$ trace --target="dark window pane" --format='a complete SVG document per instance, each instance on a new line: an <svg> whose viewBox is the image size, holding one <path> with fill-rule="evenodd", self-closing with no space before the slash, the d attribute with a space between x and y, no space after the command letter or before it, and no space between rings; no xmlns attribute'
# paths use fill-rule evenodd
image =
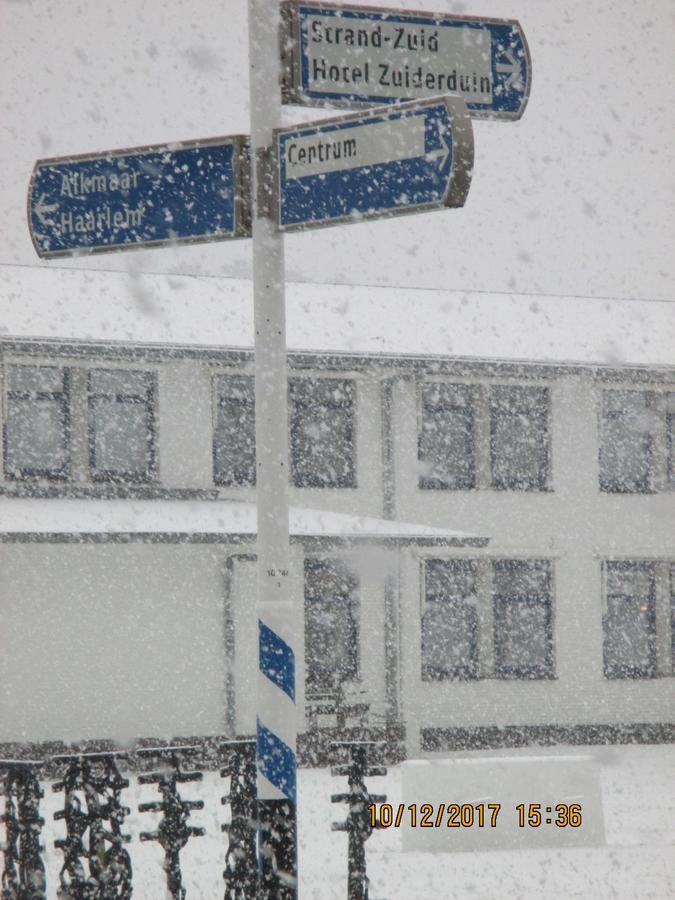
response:
<svg viewBox="0 0 675 900"><path fill-rule="evenodd" d="M518 600L514 602L506 602L499 605L499 672L522 675L545 674L548 670L548 660L550 645L550 636L548 632L549 610L545 603L525 603Z"/></svg>
<svg viewBox="0 0 675 900"><path fill-rule="evenodd" d="M64 389L64 384L66 372L63 368L54 366L11 366L8 371L8 388L9 392L30 393L62 393Z"/></svg>
<svg viewBox="0 0 675 900"><path fill-rule="evenodd" d="M642 562L610 561L606 565L606 590L607 610L604 623L604 668L606 677L648 677L655 674L656 666L655 625L655 572L653 563Z"/></svg>
<svg viewBox="0 0 675 900"><path fill-rule="evenodd" d="M671 624L671 652L673 663L673 668L675 672L675 562L670 567L669 577L670 579L670 602Z"/></svg>
<svg viewBox="0 0 675 900"><path fill-rule="evenodd" d="M254 485L256 478L254 381L253 376L219 376L216 381L216 417L214 435L214 480L217 485Z"/></svg>
<svg viewBox="0 0 675 900"><path fill-rule="evenodd" d="M290 392L291 470L294 485L300 487L355 487L354 409L355 405L355 389L352 380L314 379L291 379L289 386Z"/></svg>
<svg viewBox="0 0 675 900"><path fill-rule="evenodd" d="M356 600L357 581L354 575L339 560L317 560L307 559L304 566L305 584L305 660L307 691L313 693L337 690L340 683L346 680L355 680L358 676L358 634Z"/></svg>
<svg viewBox="0 0 675 900"><path fill-rule="evenodd" d="M156 454L154 401L155 395L155 381L152 373L141 371L111 370L93 370L89 375L89 421L90 465L92 476L95 480L127 480L143 482L151 480L155 473Z"/></svg>
<svg viewBox="0 0 675 900"><path fill-rule="evenodd" d="M476 677L478 669L478 619L475 606L477 565L469 560L428 560L425 567L425 610L422 619L422 680L439 680Z"/></svg>
<svg viewBox="0 0 675 900"><path fill-rule="evenodd" d="M550 399L548 388L512 386L494 386L490 391L492 485L496 488L522 490L546 490L549 478L549 439Z"/></svg>
<svg viewBox="0 0 675 900"><path fill-rule="evenodd" d="M675 394L670 395L669 401L673 407L673 411L668 411L666 415L666 443L667 465L667 477L671 486L675 486Z"/></svg>
<svg viewBox="0 0 675 900"><path fill-rule="evenodd" d="M602 490L610 492L649 492L651 487L653 460L653 431L658 419L648 406L648 396L645 392L627 391L604 391L601 429L600 464L600 481Z"/></svg>
<svg viewBox="0 0 675 900"><path fill-rule="evenodd" d="M549 600L551 577L550 564L548 560L496 560L493 565L493 586L495 594L507 597L518 597L526 599L530 598L545 601Z"/></svg>
<svg viewBox="0 0 675 900"><path fill-rule="evenodd" d="M5 427L5 469L8 477L19 478L29 476L40 476L50 478L64 478L68 476L70 465L69 430L69 382L67 370L59 367L13 366L8 369L7 412Z"/></svg>
<svg viewBox="0 0 675 900"><path fill-rule="evenodd" d="M421 429L418 441L418 458L420 465L419 487L426 488L469 489L475 487L474 415L473 406L474 394L471 386L447 384L424 384L422 388L422 414Z"/></svg>
<svg viewBox="0 0 675 900"><path fill-rule="evenodd" d="M544 677L553 674L551 591L551 566L548 560L498 560L493 563L493 593L494 615L495 671L498 675L516 677Z"/></svg>

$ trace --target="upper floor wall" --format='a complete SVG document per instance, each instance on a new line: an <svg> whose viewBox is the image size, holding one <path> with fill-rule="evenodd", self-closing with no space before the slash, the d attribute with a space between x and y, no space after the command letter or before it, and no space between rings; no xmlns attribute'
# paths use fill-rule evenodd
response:
<svg viewBox="0 0 675 900"><path fill-rule="evenodd" d="M577 522L590 504L613 515L675 490L675 372L362 357L290 357L288 402L291 500L296 504L447 525L449 509L461 527L485 532L486 521L505 532L517 506L536 531L553 516L562 516L560 504L573 500ZM255 407L252 355L238 352L162 351L131 347L120 349L5 342L2 348L2 489L5 493L233 497L252 500L255 490Z"/></svg>
<svg viewBox="0 0 675 900"><path fill-rule="evenodd" d="M255 494L255 448L253 366L250 354L201 355L144 353L139 349L119 355L93 350L84 355L69 347L26 353L4 347L2 355L2 458L0 482L3 493L56 496L163 496L253 498ZM290 373L288 399L289 437L292 503L366 515L380 515L382 505L381 431L379 382L360 368L335 372L301 364Z"/></svg>
<svg viewBox="0 0 675 900"><path fill-rule="evenodd" d="M673 381L643 382L634 373L564 368L539 369L523 367L515 377L487 367L458 377L444 373L398 379L392 387L391 410L393 440L391 450L392 514L398 518L438 525L452 518L464 528L489 533L498 552L513 553L522 547L543 555L574 552L581 547L587 552L627 554L672 553L675 526L673 434L675 393ZM621 417L613 417L613 405L623 401Z"/></svg>

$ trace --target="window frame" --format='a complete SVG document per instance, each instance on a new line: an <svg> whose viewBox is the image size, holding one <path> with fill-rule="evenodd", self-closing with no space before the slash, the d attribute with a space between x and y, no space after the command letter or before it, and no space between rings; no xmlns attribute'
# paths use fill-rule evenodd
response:
<svg viewBox="0 0 675 900"><path fill-rule="evenodd" d="M157 403L157 372L145 369L137 369L93 367L87 369L86 385L87 397L87 423L88 465L90 478L93 483L148 484L158 479ZM146 467L144 473L96 467L96 420L95 403L101 400L116 404L144 405L145 409L146 443ZM94 391L92 387L92 378L98 373L122 372L137 375L142 375L146 385L146 397L142 398L135 394L114 393Z"/></svg>
<svg viewBox="0 0 675 900"><path fill-rule="evenodd" d="M493 609L494 675L498 678L508 680L512 679L523 680L547 680L555 677L555 655L554 614L553 610L554 598L554 568L552 560L538 557L526 558L501 558L492 560L492 572L493 578L491 596ZM501 653L499 634L504 632L501 619L508 606L516 603L531 608L543 607L545 612L544 622L546 649L546 660L542 666L516 666L504 664L500 659ZM536 594L512 595L498 593L495 587L495 576L499 566L512 567L522 564L541 565L546 572L546 598Z"/></svg>
<svg viewBox="0 0 675 900"><path fill-rule="evenodd" d="M356 489L358 485L358 456L356 443L357 435L358 386L356 377L345 377L340 373L339 378L334 375L296 375L288 377L288 428L290 481L293 487L304 489ZM350 398L348 403L321 403L321 409L341 410L348 409L349 413L346 430L348 435L347 439L350 450L350 473L344 478L339 478L334 482L329 482L310 473L300 475L296 466L295 437L301 417L300 411L311 409L318 404L298 402L299 398L294 395L293 385L301 383L316 384L334 382L347 387Z"/></svg>
<svg viewBox="0 0 675 900"><path fill-rule="evenodd" d="M212 433L212 473L213 483L219 487L236 488L255 488L257 481L256 442L255 423L255 376L247 372L231 371L214 373L212 382L213 398L213 411L214 415ZM253 416L252 446L253 450L253 479L237 479L229 480L219 476L217 464L218 442L218 418L219 412L223 405L221 399L224 395L219 389L219 384L223 381L237 381L244 382L252 388L252 400L250 405ZM243 401L240 406L247 405Z"/></svg>
<svg viewBox="0 0 675 900"><path fill-rule="evenodd" d="M480 601L480 561L472 558L458 557L442 558L429 557L422 561L423 607L420 623L420 658L421 680L428 683L481 680L480 640L480 619L478 608ZM464 608L470 610L470 624L471 662L466 666L450 671L446 668L432 672L429 664L425 665L424 654L424 619L429 607L438 609L446 602L449 607ZM443 600L430 597L427 589L430 566L443 566L451 563L463 565L472 572L474 583L473 602L458 601L453 598Z"/></svg>
<svg viewBox="0 0 675 900"><path fill-rule="evenodd" d="M665 449L666 463L666 483L671 489L675 488L675 411L667 407L665 415L665 435L666 445ZM675 394L671 395L675 398Z"/></svg>
<svg viewBox="0 0 675 900"><path fill-rule="evenodd" d="M495 491L513 491L531 493L549 492L552 478L552 393L549 385L530 384L490 383L488 394L489 438L489 454L490 486ZM510 390L523 392L539 392L545 399L545 408L541 415L543 420L543 446L544 456L541 479L535 483L531 482L527 483L514 480L502 483L498 481L496 474L498 458L496 433L497 429L498 407L497 397L499 390ZM527 414L535 413L538 419L540 412L533 404L526 409ZM521 414L522 410L517 410L516 415Z"/></svg>
<svg viewBox="0 0 675 900"><path fill-rule="evenodd" d="M622 386L602 387L600 392L599 409L598 448L598 479L600 492L611 494L639 494L646 495L656 493L655 482L657 478L657 461L658 451L657 446L658 438L652 433L647 434L649 443L647 451L647 472L644 477L644 481L636 482L637 486L625 488L616 477L606 477L603 471L603 461L605 450L605 440L606 422L617 420L626 415L624 410L608 409L610 394L633 394L642 398L645 410L655 407L655 395L653 390L628 388Z"/></svg>
<svg viewBox="0 0 675 900"><path fill-rule="evenodd" d="M479 399L478 394L479 386L473 383L458 381L443 381L427 379L419 382L418 391L417 460L418 466L425 461L421 456L422 448L422 442L427 412L430 408L425 401L425 391L434 387L440 390L444 387L457 387L465 389L468 397L467 403L463 406L453 404L447 405L439 404L435 409L466 410L469 418L468 432L472 450L468 468L470 473L466 484L451 484L439 477L418 474L417 485L419 490L433 490L464 491L475 490L478 486L478 452L477 429L478 412L477 408Z"/></svg>
<svg viewBox="0 0 675 900"><path fill-rule="evenodd" d="M306 697L310 699L314 697L325 696L339 690L345 682L360 682L362 665L360 641L361 637L361 607L359 595L360 585L358 575L349 568L348 561L339 556L305 556L303 563L303 621L305 688ZM309 664L307 614L310 605L323 603L321 597L309 596L308 587L308 571L317 571L331 569L338 573L338 577L348 578L351 583L350 597L346 600L347 614L350 620L350 654L353 659L348 673L343 676L338 673L331 673L332 684L323 681L312 684Z"/></svg>
<svg viewBox="0 0 675 900"><path fill-rule="evenodd" d="M603 606L602 623L603 637L602 656L603 676L608 681L620 681L625 679L640 680L649 680L660 676L657 649L657 626L656 621L657 587L656 589L658 575L656 562L652 560L634 559L608 559L602 561L603 577ZM648 629L647 635L650 664L645 668L631 665L609 666L607 660L607 651L609 636L608 626L609 622L609 605L610 597L619 597L623 600L637 599L639 595L622 592L610 594L608 590L608 576L610 567L615 567L619 571L627 572L631 570L645 571L649 574L648 615L647 621Z"/></svg>
<svg viewBox="0 0 675 900"><path fill-rule="evenodd" d="M675 676L675 561L671 561L668 566L667 587L667 594L670 614L669 618L670 630L670 649L671 659L670 674Z"/></svg>
<svg viewBox="0 0 675 900"><path fill-rule="evenodd" d="M516 379L472 376L442 377L430 372L428 376L418 376L415 381L416 429L416 451L413 471L417 490L472 491L476 490L511 491L522 493L548 493L554 491L553 460L553 424L554 382L549 378L540 377L528 379L523 377ZM494 393L500 389L512 389L526 392L532 390L542 392L546 399L546 407L543 413L543 436L542 445L545 455L543 470L543 478L536 483L513 482L509 485L498 483L493 475L497 455L496 428L492 411ZM469 393L469 401L465 407L469 413L471 421L471 463L472 485L468 479L464 485L445 485L442 478L430 477L419 473L420 462L424 462L420 455L425 417L424 389L430 385L447 385L466 389ZM530 403L528 410L535 409ZM411 468L413 468L411 451Z"/></svg>
<svg viewBox="0 0 675 900"><path fill-rule="evenodd" d="M555 558L514 556L508 557L480 557L459 555L441 556L434 554L424 554L420 560L420 681L425 684L494 679L519 681L552 680L557 679L556 664L555 605L556 601L555 582ZM424 672L422 623L427 601L426 573L428 563L437 561L442 563L450 561L465 561L475 565L475 581L473 606L477 614L476 644L476 673L468 677L424 678ZM514 602L540 603L545 609L544 621L546 645L546 657L544 666L516 667L499 664L499 631L501 624L496 602L495 571L499 564L537 564L546 566L546 597L528 597L521 596Z"/></svg>
<svg viewBox="0 0 675 900"><path fill-rule="evenodd" d="M11 481L20 481L26 479L43 479L48 481L61 482L70 480L72 473L72 452L71 407L72 398L71 375L68 367L50 364L10 363L5 369L5 412L3 426L3 467L5 477ZM37 391L35 399L59 403L61 408L60 415L62 446L66 459L60 468L43 468L23 467L13 468L8 465L9 433L9 415L10 403L14 401L31 401L31 391L19 391L8 386L9 370L16 368L51 369L62 372L62 391Z"/></svg>

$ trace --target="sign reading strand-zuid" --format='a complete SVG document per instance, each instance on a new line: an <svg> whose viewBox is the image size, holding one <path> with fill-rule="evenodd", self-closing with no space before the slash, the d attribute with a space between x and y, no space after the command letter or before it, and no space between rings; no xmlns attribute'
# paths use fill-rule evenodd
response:
<svg viewBox="0 0 675 900"><path fill-rule="evenodd" d="M291 104L353 107L381 103L393 103L446 93L460 94L465 101L471 117L514 121L522 116L528 99L531 80L531 59L523 31L518 21L357 6L286 0L282 5L283 23L281 49L283 74L282 101Z"/></svg>

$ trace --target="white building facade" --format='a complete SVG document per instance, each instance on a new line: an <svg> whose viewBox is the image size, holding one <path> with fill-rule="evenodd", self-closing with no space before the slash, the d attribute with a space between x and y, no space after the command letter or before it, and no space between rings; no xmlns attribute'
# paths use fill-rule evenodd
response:
<svg viewBox="0 0 675 900"><path fill-rule="evenodd" d="M675 692L675 366L497 360L412 351L407 355L315 346L289 354L289 437L291 476L293 585L300 638L299 731L313 731L331 697L363 702L361 726L403 742L409 755L448 747L537 742L672 739ZM2 626L0 743L251 734L255 715L255 463L252 353L242 345L218 350L200 343L107 341L99 332L92 341L9 337L0 341L3 444L0 471L0 619Z"/></svg>

